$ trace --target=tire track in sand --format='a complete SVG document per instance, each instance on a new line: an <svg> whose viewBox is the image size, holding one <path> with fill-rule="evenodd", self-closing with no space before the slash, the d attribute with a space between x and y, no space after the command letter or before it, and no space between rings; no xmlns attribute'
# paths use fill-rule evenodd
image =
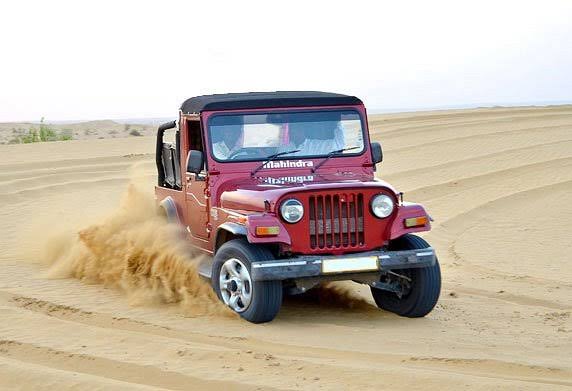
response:
<svg viewBox="0 0 572 391"><path fill-rule="evenodd" d="M152 386L176 390L188 390L190 385L199 389L249 390L251 387L231 381L207 380L182 374L177 372L165 371L153 366L145 365L140 365L83 354L57 350L39 345L4 339L0 339L0 356L23 361L29 363L39 364L46 367L104 377L125 382Z"/></svg>
<svg viewBox="0 0 572 391"><path fill-rule="evenodd" d="M259 348L266 352L265 360L269 360L275 363L288 361L305 366L307 370L318 373L321 365L330 365L355 368L364 371L371 371L370 362L382 361L390 365L409 364L413 369L463 373L472 376L524 381L534 383L572 386L572 380L568 381L568 377L572 378L572 372L557 368L517 364L498 360L415 356L380 353L375 354L320 348L307 349L306 347L246 338L230 338L178 330L164 326L132 319L115 317L108 314L86 311L73 307L28 297L4 293L0 293L6 299L13 304L26 310L63 320L101 328L122 330L183 340L207 345L211 345L244 353ZM334 363L325 363L321 361L341 353L345 358ZM93 356L86 356L93 360Z"/></svg>

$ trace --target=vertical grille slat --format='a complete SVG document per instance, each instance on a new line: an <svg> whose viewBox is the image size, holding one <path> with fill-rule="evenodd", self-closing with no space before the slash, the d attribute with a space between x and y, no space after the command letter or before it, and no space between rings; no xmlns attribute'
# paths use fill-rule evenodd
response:
<svg viewBox="0 0 572 391"><path fill-rule="evenodd" d="M310 196L312 197L309 197L309 212L310 222L309 220L310 228L310 244L311 248L316 248L317 245L315 232L317 232L317 226L316 211L315 204L316 204L314 196Z"/></svg>
<svg viewBox="0 0 572 391"><path fill-rule="evenodd" d="M313 195L309 197L309 208L308 212L309 218L310 247L317 250L328 249L349 248L363 246L365 238L364 228L364 197L362 193L341 193L333 195L328 194L322 195Z"/></svg>
<svg viewBox="0 0 572 391"><path fill-rule="evenodd" d="M359 245L363 245L365 240L364 239L364 209L363 194L358 194L357 211L357 225L358 239L358 243Z"/></svg>
<svg viewBox="0 0 572 391"><path fill-rule="evenodd" d="M335 218L334 223L335 229L337 229L338 236L337 234L336 236L337 239L335 243L335 247L340 247L342 242L342 237L343 233L341 219L341 208L340 199L339 195L335 195L334 200L336 208L336 213L334 217Z"/></svg>
<svg viewBox="0 0 572 391"><path fill-rule="evenodd" d="M345 240L346 246L350 246L351 226L351 213L350 204L346 197L345 208L346 212L345 225L345 231L346 235L345 236Z"/></svg>
<svg viewBox="0 0 572 391"><path fill-rule="evenodd" d="M320 196L320 206L319 208L321 213L322 221L321 240L321 244L320 248L324 248L325 247L326 237L326 226L325 205L325 198L324 196Z"/></svg>
<svg viewBox="0 0 572 391"><path fill-rule="evenodd" d="M318 196L317 198L316 207L317 212L316 215L316 232L318 245L319 249L324 247L323 236L323 219L322 215L323 211L322 206L322 196Z"/></svg>
<svg viewBox="0 0 572 391"><path fill-rule="evenodd" d="M326 220L326 247L330 247L333 245L333 241L334 229L333 224L332 201L332 197L326 197L325 202L326 214L325 212Z"/></svg>

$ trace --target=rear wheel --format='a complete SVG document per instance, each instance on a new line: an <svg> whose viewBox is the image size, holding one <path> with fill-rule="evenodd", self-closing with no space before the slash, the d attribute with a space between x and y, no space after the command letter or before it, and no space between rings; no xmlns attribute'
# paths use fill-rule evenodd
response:
<svg viewBox="0 0 572 391"><path fill-rule="evenodd" d="M440 268L437 258L435 264L429 267L409 269L399 269L393 270L388 276L389 281L384 281L398 287L397 292L384 290L372 287L371 289L372 295L378 307L405 317L422 317L430 313L437 303L440 294L441 286L441 277ZM389 250L395 251L399 250L422 249L430 247L426 241L419 237L409 234L407 234L389 243Z"/></svg>
<svg viewBox="0 0 572 391"><path fill-rule="evenodd" d="M279 311L282 301L282 281L253 281L251 275L251 261L272 260L273 256L270 251L263 247L253 245L242 239L234 239L223 244L217 252L214 258L212 274L212 285L219 298L228 306L246 320L255 323L261 323L273 320Z"/></svg>

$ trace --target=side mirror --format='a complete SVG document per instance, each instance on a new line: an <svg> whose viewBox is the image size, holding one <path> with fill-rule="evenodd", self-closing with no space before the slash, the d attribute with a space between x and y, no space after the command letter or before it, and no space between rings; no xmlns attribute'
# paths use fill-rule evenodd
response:
<svg viewBox="0 0 572 391"><path fill-rule="evenodd" d="M371 142L371 147L372 157L374 165L378 163L382 162L383 158L382 148L380 143L376 142Z"/></svg>
<svg viewBox="0 0 572 391"><path fill-rule="evenodd" d="M202 151L194 150L190 150L187 157L186 168L187 172L190 173L198 174L202 171L204 163L204 156Z"/></svg>

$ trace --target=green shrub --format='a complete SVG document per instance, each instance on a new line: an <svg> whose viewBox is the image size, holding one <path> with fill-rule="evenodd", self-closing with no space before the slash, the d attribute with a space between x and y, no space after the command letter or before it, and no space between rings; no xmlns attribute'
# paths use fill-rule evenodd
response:
<svg viewBox="0 0 572 391"><path fill-rule="evenodd" d="M37 129L34 127L30 127L26 133L17 135L12 139L10 141L11 144L20 143L25 143L23 144L40 142L57 141L63 141L72 140L73 136L70 131L58 132L52 128L47 124L44 123L44 117L42 117L40 122L39 129Z"/></svg>
<svg viewBox="0 0 572 391"><path fill-rule="evenodd" d="M41 140L36 129L32 128L30 128L27 134L20 135L21 143L31 143L40 142Z"/></svg>
<svg viewBox="0 0 572 391"><path fill-rule="evenodd" d="M66 141L73 140L73 131L69 130L63 130L65 131L61 131L58 137L58 141Z"/></svg>
<svg viewBox="0 0 572 391"><path fill-rule="evenodd" d="M49 141L57 141L60 139L60 135L56 134L58 133L48 125L44 123L44 117L42 117L40 122L39 137L40 141L44 142Z"/></svg>

